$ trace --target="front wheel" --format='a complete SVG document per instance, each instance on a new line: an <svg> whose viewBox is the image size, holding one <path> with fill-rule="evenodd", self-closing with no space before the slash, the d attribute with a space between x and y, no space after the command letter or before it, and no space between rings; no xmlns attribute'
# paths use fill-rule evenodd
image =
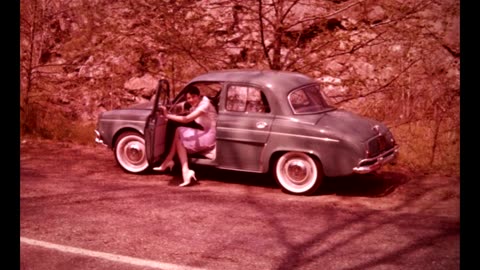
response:
<svg viewBox="0 0 480 270"><path fill-rule="evenodd" d="M286 152L277 161L274 168L274 176L277 182L282 188L285 191L289 193L301 195L309 195L315 192L321 184L323 177L323 171L320 162L306 154L301 152Z"/></svg>
<svg viewBox="0 0 480 270"><path fill-rule="evenodd" d="M115 144L114 152L117 163L126 171L132 173L139 173L145 171L149 166L148 162L146 158L145 143L143 136L140 133L128 131L120 135L118 139Z"/></svg>

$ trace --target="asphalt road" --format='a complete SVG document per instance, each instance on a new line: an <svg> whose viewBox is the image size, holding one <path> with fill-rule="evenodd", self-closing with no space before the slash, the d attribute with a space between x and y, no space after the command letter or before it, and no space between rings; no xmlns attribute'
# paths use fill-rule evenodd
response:
<svg viewBox="0 0 480 270"><path fill-rule="evenodd" d="M100 146L92 147L46 141L28 141L21 142L20 161L20 269L119 269L316 269L422 269L460 269L459 178L455 177L430 176L414 177L393 171L358 177L327 179L321 191L313 196L296 196L283 193L269 176L195 167L200 184L184 188L176 187L181 181L179 171L164 175L156 173L137 175L125 173L116 165L112 152Z"/></svg>

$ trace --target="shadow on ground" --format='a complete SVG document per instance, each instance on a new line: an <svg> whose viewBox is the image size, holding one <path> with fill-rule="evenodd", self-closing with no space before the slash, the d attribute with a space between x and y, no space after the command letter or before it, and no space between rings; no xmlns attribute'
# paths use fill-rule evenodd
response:
<svg viewBox="0 0 480 270"><path fill-rule="evenodd" d="M375 173L362 175L355 175L343 177L339 177L325 178L324 182L319 190L316 194L319 195L328 195L335 194L340 196L363 197L381 197L389 195L399 187L409 181L410 177L404 174L395 172L383 172L379 173Z"/></svg>
<svg viewBox="0 0 480 270"><path fill-rule="evenodd" d="M408 182L410 178L408 175L396 172L379 172L362 175L354 175L342 177L328 177L324 178L323 182L319 189L313 196L334 195L356 197L381 197L389 195L400 186ZM200 181L200 185L202 180L209 180L218 182L229 183L275 189L280 189L280 187L270 174L262 174L242 172L223 170L199 166L192 169L196 170L196 176ZM179 168L175 168L171 175L174 176L169 185L176 185L180 184L182 180Z"/></svg>

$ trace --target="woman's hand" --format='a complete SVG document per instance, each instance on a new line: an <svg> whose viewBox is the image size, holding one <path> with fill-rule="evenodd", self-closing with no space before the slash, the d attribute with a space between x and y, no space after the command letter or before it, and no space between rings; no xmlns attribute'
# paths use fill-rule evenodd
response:
<svg viewBox="0 0 480 270"><path fill-rule="evenodd" d="M162 106L159 107L161 111L164 116L167 116L167 108L166 107L162 105Z"/></svg>

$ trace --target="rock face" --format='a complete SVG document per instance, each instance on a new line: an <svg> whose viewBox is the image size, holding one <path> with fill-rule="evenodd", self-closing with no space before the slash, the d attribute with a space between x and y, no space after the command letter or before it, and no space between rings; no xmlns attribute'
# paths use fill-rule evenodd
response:
<svg viewBox="0 0 480 270"><path fill-rule="evenodd" d="M403 88L410 87L404 78L409 77L416 83L434 66L444 70L439 80L456 83L459 79L459 1L452 0L420 6L396 1L364 1L356 4L349 1L308 1L295 4L281 26L270 27L267 22L260 28L254 8L241 1L229 3L222 1L198 1L194 3L161 4L150 1L86 1L82 4L71 4L61 16L51 17L39 33L46 37L43 44L36 44L42 51L39 67L55 65L63 66L63 70L55 70L55 78L60 84L53 95L68 96L70 92L81 92L92 96L92 102L102 107L102 100L106 97L115 99L115 108L142 101L151 97L158 79L165 77L173 79L177 90L192 77L204 71L226 68L278 68L303 72L314 77L332 76L345 82L342 92L348 98L382 87L391 80L402 81ZM28 59L29 40L23 35L21 45L23 59ZM266 20L274 21L276 15L264 4L263 15ZM97 111L94 106L77 108L94 118ZM80 100L72 98L68 106L75 106ZM29 12L22 12L22 16L31 20ZM275 59L275 46L280 49ZM97 7L91 10L88 4L93 4ZM415 60L416 65L405 70ZM268 53L270 59L265 58L265 49ZM56 4L68 5L60 0ZM21 73L24 82L26 73ZM88 85L78 81L89 81ZM273 66L272 61L279 63Z"/></svg>
<svg viewBox="0 0 480 270"><path fill-rule="evenodd" d="M148 73L147 73L140 77L135 77L131 78L127 81L125 83L123 87L130 93L134 94L135 96L139 96L143 98L149 99L153 96L157 86L159 78L155 78L155 77Z"/></svg>

